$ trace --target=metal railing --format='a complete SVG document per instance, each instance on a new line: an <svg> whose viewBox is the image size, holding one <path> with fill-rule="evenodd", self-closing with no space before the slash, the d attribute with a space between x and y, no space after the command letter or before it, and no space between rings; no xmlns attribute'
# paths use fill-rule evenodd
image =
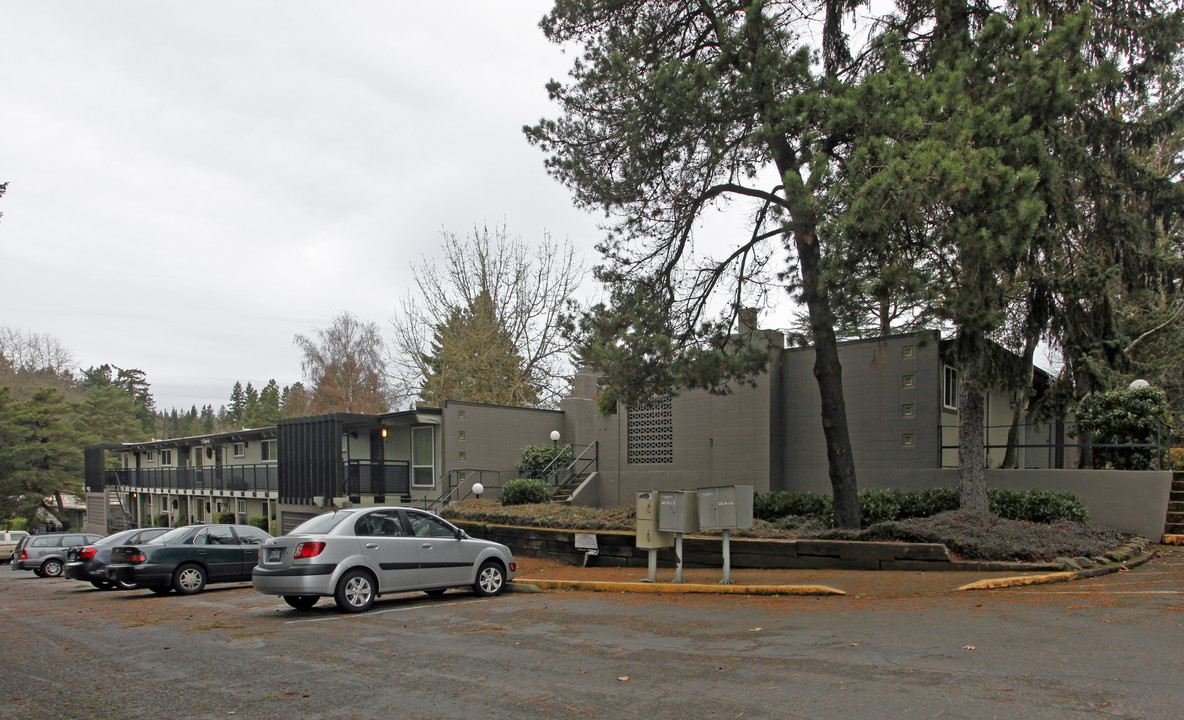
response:
<svg viewBox="0 0 1184 720"><path fill-rule="evenodd" d="M471 496L472 481L481 483L485 489L500 489L501 471L497 470L474 468L455 468L446 473L441 483L442 493L437 498L421 497L411 502L412 506L421 507L432 512L437 512L451 502L463 500ZM460 488L466 486L467 483L468 487L463 495L458 495ZM492 478L497 482L491 485L487 478Z"/></svg>
<svg viewBox="0 0 1184 720"><path fill-rule="evenodd" d="M191 490L237 492L241 491L278 492L278 470L276 464L248 464L205 467L118 469L107 472L107 484L130 489L165 491Z"/></svg>
<svg viewBox="0 0 1184 720"><path fill-rule="evenodd" d="M1107 443L1076 441L1067 438L1079 437L1081 432L1073 428L1077 423L1069 422L1063 423L1064 433L1056 433L1057 437L1044 442L1018 441L1014 443L991 441L1001 436L1005 438L1010 431L1011 425L989 425L984 428L984 449L989 458L993 450L1006 452L1009 447L1016 451L1017 468L1062 469L1069 463L1068 454L1077 453L1071 460L1076 461L1085 450L1104 456L1121 453L1148 469L1167 469L1171 450L1178 446L1173 442L1171 426L1156 420L1156 442L1132 443ZM958 467L957 456L960 446L957 441L958 425L939 424L938 433L942 441L940 445L940 464L942 468ZM1019 437L1024 437L1031 428L1043 428L1042 434L1052 434L1053 424L1022 424L1018 426ZM1031 462L1018 460L1022 456L1026 459L1033 455L1032 450L1041 463L1035 466ZM953 462L946 462L946 453L954 455ZM952 444L945 440L952 434L955 440Z"/></svg>
<svg viewBox="0 0 1184 720"><path fill-rule="evenodd" d="M598 472L598 440L586 446L568 446L571 448L582 447L582 451L563 467L558 468L551 479L551 484L555 490L562 491L590 472Z"/></svg>
<svg viewBox="0 0 1184 720"><path fill-rule="evenodd" d="M410 496L410 464L406 461L385 461L351 460L346 463L345 485L343 491L344 497L370 495L378 497L393 496L406 497Z"/></svg>

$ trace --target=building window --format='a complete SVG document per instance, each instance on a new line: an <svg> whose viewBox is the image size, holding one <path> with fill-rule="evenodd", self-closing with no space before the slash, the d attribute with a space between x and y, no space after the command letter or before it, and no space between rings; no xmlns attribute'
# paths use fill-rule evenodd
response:
<svg viewBox="0 0 1184 720"><path fill-rule="evenodd" d="M629 408L627 426L627 461L632 464L666 464L673 463L673 419L672 402L669 395L655 403Z"/></svg>
<svg viewBox="0 0 1184 720"><path fill-rule="evenodd" d="M173 466L173 457L171 449L162 449L160 452L162 466Z"/></svg>
<svg viewBox="0 0 1184 720"><path fill-rule="evenodd" d="M144 456L145 462L151 463L155 461L155 455L154 451L148 450L150 451L145 451Z"/></svg>
<svg viewBox="0 0 1184 720"><path fill-rule="evenodd" d="M466 432L462 430L458 432L458 440L461 441L465 441L466 439Z"/></svg>
<svg viewBox="0 0 1184 720"><path fill-rule="evenodd" d="M902 359L913 359L915 356L915 347L912 345L906 345L902 347Z"/></svg>
<svg viewBox="0 0 1184 720"><path fill-rule="evenodd" d="M915 405L910 403L901 405L901 418L913 418L915 415Z"/></svg>
<svg viewBox="0 0 1184 720"><path fill-rule="evenodd" d="M950 410L958 410L958 397L959 387L958 374L956 370L949 366L944 366L943 401L943 407Z"/></svg>
<svg viewBox="0 0 1184 720"><path fill-rule="evenodd" d="M915 434L911 433L905 433L901 435L901 445L904 447L915 447Z"/></svg>
<svg viewBox="0 0 1184 720"><path fill-rule="evenodd" d="M276 453L276 440L263 440L260 447L261 451L261 458L262 462L276 462L277 458Z"/></svg>
<svg viewBox="0 0 1184 720"><path fill-rule="evenodd" d="M434 445L434 426L429 426L413 427L411 432L412 446L412 486L417 487L433 487L435 478Z"/></svg>
<svg viewBox="0 0 1184 720"><path fill-rule="evenodd" d="M463 420L466 418L466 414L465 410L459 410L458 413L458 418L459 420Z"/></svg>
<svg viewBox="0 0 1184 720"><path fill-rule="evenodd" d="M246 444L243 442L235 442L233 445L233 456L237 458L245 457L245 452Z"/></svg>
<svg viewBox="0 0 1184 720"><path fill-rule="evenodd" d="M464 451L459 451L458 455L460 461L465 461L466 459L466 452Z"/></svg>
<svg viewBox="0 0 1184 720"><path fill-rule="evenodd" d="M915 387L915 375L911 374L906 374L902 376L902 388L911 389Z"/></svg>

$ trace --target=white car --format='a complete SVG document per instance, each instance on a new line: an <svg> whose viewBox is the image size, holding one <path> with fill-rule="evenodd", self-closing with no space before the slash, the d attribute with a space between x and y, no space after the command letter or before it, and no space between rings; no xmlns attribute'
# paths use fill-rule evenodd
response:
<svg viewBox="0 0 1184 720"><path fill-rule="evenodd" d="M0 532L0 562L7 562L11 561L15 548L21 539L28 536L28 533L24 531L16 531L4 530Z"/></svg>
<svg viewBox="0 0 1184 720"><path fill-rule="evenodd" d="M481 596L498 595L513 577L517 566L509 548L499 543L471 538L463 530L426 511L401 507L373 507L337 510L310 519L285 536L269 539L260 547L258 564L252 572L253 585L259 593L282 596L289 605L298 609L309 609L322 597L334 597L338 607L345 612L361 612L369 609L379 594L422 590L433 596L455 587L470 587Z"/></svg>

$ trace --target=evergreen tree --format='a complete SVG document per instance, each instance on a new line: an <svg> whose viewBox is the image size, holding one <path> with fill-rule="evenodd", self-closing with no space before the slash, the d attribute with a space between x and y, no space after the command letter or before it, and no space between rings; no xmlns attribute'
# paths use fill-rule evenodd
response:
<svg viewBox="0 0 1184 720"><path fill-rule="evenodd" d="M539 405L539 391L519 354L510 334L499 320L491 296L483 291L468 308L455 310L447 322L436 327L429 353L423 356L424 376L419 398L421 403L438 406L445 400L465 401L504 405L535 407Z"/></svg>
<svg viewBox="0 0 1184 720"><path fill-rule="evenodd" d="M270 379L259 393L259 409L257 422L259 426L265 426L274 425L281 416L280 395L280 389L275 379Z"/></svg>
<svg viewBox="0 0 1184 720"><path fill-rule="evenodd" d="M64 520L64 494L81 494L83 436L71 421L71 409L60 392L51 388L38 389L28 400L15 400L7 388L0 388L0 518L23 517L31 522L41 508Z"/></svg>
<svg viewBox="0 0 1184 720"><path fill-rule="evenodd" d="M227 421L238 427L241 423L246 407L247 397L241 381L236 381L233 386L230 396L226 414Z"/></svg>

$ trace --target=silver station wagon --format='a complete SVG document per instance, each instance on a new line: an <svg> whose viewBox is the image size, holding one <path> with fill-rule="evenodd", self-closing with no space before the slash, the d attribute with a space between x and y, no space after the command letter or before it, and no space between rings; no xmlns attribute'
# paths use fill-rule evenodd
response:
<svg viewBox="0 0 1184 720"><path fill-rule="evenodd" d="M268 539L259 549L259 561L252 574L253 587L260 593L282 596L291 607L309 609L322 597L333 597L342 612L361 612L370 608L378 595L419 590L434 596L454 587L470 587L481 596L498 595L515 574L516 564L510 549L499 543L471 538L463 530L426 511L400 507L373 507L336 510L310 519L285 536Z"/></svg>

